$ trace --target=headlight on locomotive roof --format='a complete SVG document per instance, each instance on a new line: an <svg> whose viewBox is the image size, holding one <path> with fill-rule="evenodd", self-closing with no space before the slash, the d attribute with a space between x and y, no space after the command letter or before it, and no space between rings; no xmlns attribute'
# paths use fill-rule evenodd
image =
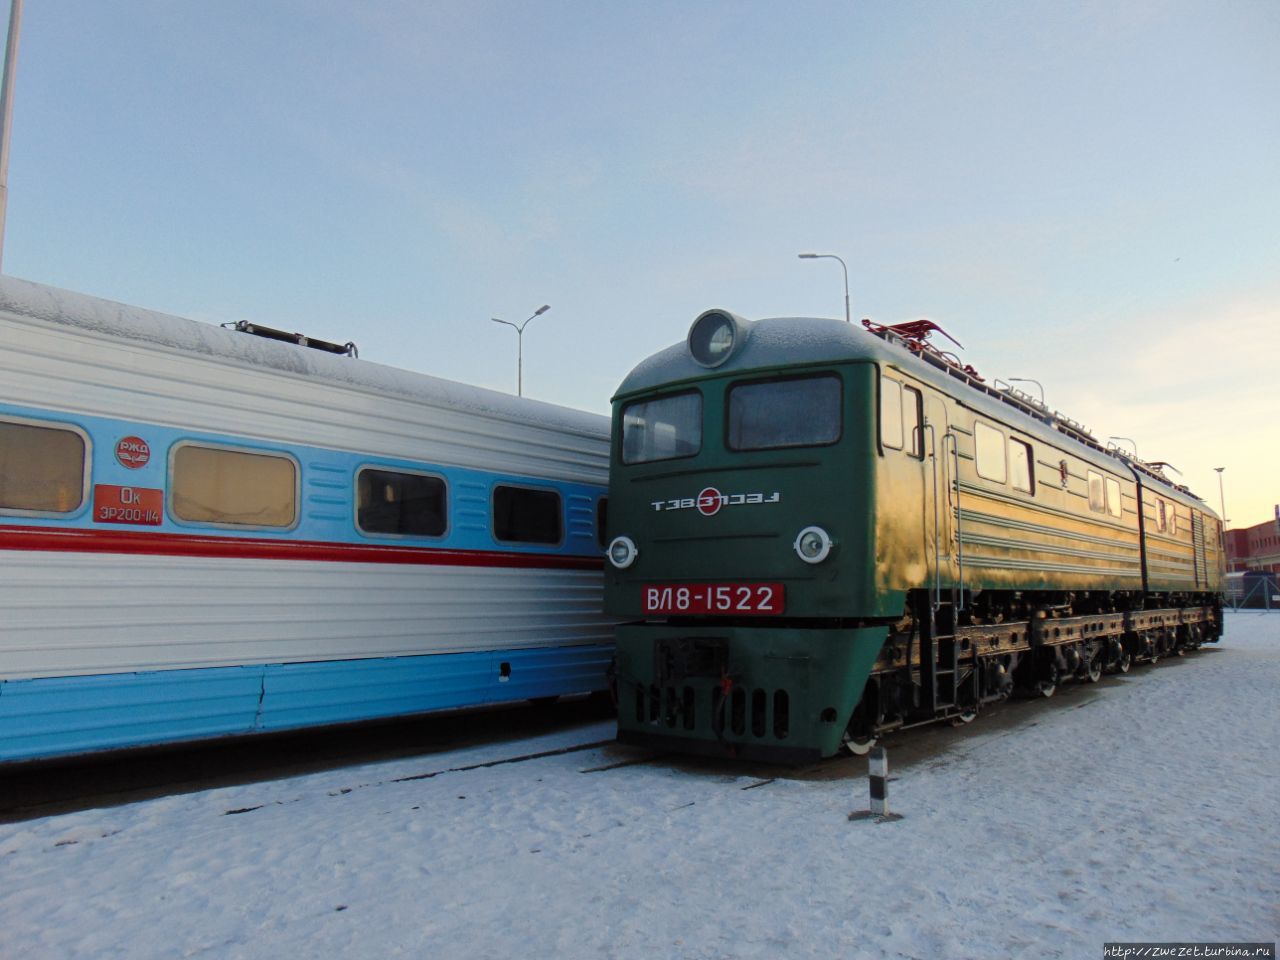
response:
<svg viewBox="0 0 1280 960"><path fill-rule="evenodd" d="M688 337L688 344L691 355L696 362L706 367L715 367L726 361L732 353L739 337L738 324L733 315L721 310L708 310L698 317L690 329Z"/></svg>
<svg viewBox="0 0 1280 960"><path fill-rule="evenodd" d="M819 564L828 557L833 547L833 541L827 532L819 526L809 526L799 532L793 546L800 559L809 564Z"/></svg>
<svg viewBox="0 0 1280 960"><path fill-rule="evenodd" d="M609 559L612 565L619 569L625 569L632 565L638 555L638 550L634 542L626 536L620 536L613 539L610 544L608 550Z"/></svg>

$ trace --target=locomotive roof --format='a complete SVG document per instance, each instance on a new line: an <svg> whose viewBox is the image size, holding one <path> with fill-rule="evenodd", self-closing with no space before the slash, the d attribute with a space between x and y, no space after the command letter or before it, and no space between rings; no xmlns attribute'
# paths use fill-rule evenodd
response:
<svg viewBox="0 0 1280 960"><path fill-rule="evenodd" d="M1123 455L1108 451L1081 430L1053 425L1053 411L1037 411L1011 394L982 385L949 364L931 363L899 344L839 319L790 316L749 321L738 317L739 328L746 331L745 341L723 364L710 369L694 361L686 340L676 343L639 363L616 390L614 400L664 387L710 378L784 367L849 362L869 362L899 368L991 418L1015 426L1020 431L1057 446L1069 445L1079 456L1113 472L1131 473L1146 486L1160 486L1161 494L1216 516L1195 494Z"/></svg>
<svg viewBox="0 0 1280 960"><path fill-rule="evenodd" d="M339 385L556 430L596 437L607 431L607 421L599 415L432 376L259 337L192 320L10 277L0 277L0 310L21 319L30 318L84 332L145 343L162 350L218 358L227 362L277 370L284 374L326 381Z"/></svg>

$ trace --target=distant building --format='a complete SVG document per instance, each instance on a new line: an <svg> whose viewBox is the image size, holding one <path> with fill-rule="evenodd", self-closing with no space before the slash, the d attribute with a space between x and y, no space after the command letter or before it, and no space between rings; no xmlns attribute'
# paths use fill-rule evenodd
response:
<svg viewBox="0 0 1280 960"><path fill-rule="evenodd" d="M1225 531L1228 572L1261 571L1280 573L1280 507L1277 507L1277 519L1241 529L1229 529Z"/></svg>

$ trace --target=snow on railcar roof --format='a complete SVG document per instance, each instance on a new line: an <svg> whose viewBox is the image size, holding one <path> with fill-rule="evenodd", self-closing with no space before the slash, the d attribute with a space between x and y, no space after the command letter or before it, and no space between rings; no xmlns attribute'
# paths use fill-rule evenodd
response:
<svg viewBox="0 0 1280 960"><path fill-rule="evenodd" d="M364 360L340 356L222 328L218 326L11 277L0 277L0 312L76 329L92 334L143 342L178 353L196 354L225 361L276 370L289 375L322 380L350 388L408 398L433 405L526 423L532 426L596 436L608 430L606 417L537 400L513 397L502 392Z"/></svg>

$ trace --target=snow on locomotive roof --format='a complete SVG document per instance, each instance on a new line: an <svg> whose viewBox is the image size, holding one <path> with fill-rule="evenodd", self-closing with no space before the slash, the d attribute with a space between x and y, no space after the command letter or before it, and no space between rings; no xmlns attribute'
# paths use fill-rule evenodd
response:
<svg viewBox="0 0 1280 960"><path fill-rule="evenodd" d="M833 318L785 317L746 320L723 311L706 311L699 319L718 312L732 318L742 340L727 359L711 369L693 357L688 340L675 344L643 360L629 373L615 393L615 400L660 387L701 379L711 374L739 374L757 370L833 362L862 361L899 367L996 420L1016 422L1021 430L1058 445L1070 439L1079 447L1078 454L1100 466L1138 473L1141 467L1127 457L1111 453L1070 422L1045 408L1042 416L1013 396L977 383L958 366L953 373L896 343L847 322ZM1194 493L1149 469L1141 469L1145 482L1155 481L1162 485L1164 494L1212 513ZM955 385L964 384L974 389L959 391Z"/></svg>
<svg viewBox="0 0 1280 960"><path fill-rule="evenodd" d="M173 352L198 354L230 362L273 369L296 376L327 381L381 395L394 395L450 409L462 409L483 415L596 437L608 428L605 419L599 415L535 400L514 397L500 392L432 376L262 338L200 322L10 277L0 277L0 310L20 320L32 318L101 335L144 342Z"/></svg>

